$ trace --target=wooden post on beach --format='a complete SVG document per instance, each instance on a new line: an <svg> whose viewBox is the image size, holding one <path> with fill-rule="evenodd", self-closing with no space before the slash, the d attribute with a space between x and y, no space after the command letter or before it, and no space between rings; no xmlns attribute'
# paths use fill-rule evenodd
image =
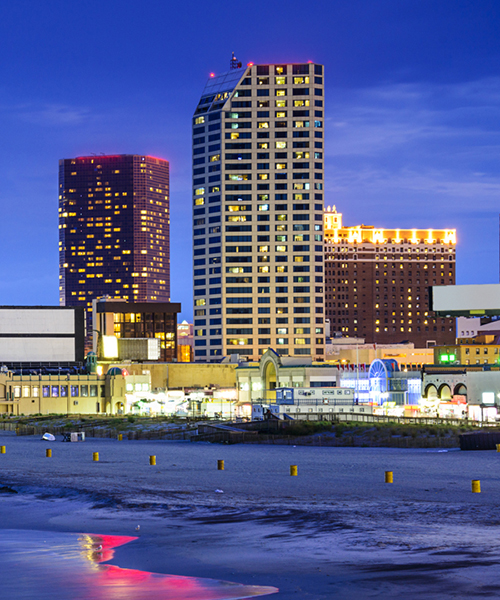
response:
<svg viewBox="0 0 500 600"><path fill-rule="evenodd" d="M290 468L290 476L298 476L298 469L297 465L291 465Z"/></svg>
<svg viewBox="0 0 500 600"><path fill-rule="evenodd" d="M47 448L46 451L46 457L48 458L52 457L52 450L49 448Z"/></svg>
<svg viewBox="0 0 500 600"><path fill-rule="evenodd" d="M0 454L5 454L6 452L6 446L0 446Z"/></svg>
<svg viewBox="0 0 500 600"><path fill-rule="evenodd" d="M149 458L149 464L152 466L156 465L156 456L154 455L150 455Z"/></svg>
<svg viewBox="0 0 500 600"><path fill-rule="evenodd" d="M391 471L385 471L385 483L393 483L393 472Z"/></svg>
<svg viewBox="0 0 500 600"><path fill-rule="evenodd" d="M224 460L218 460L217 462L217 466L218 470L224 470Z"/></svg>
<svg viewBox="0 0 500 600"><path fill-rule="evenodd" d="M480 482L480 480L472 480L471 485L472 483L472 492L475 493L481 493Z"/></svg>
<svg viewBox="0 0 500 600"><path fill-rule="evenodd" d="M94 462L98 462L99 460L99 454L98 452L94 452L93 455L93 460Z"/></svg>

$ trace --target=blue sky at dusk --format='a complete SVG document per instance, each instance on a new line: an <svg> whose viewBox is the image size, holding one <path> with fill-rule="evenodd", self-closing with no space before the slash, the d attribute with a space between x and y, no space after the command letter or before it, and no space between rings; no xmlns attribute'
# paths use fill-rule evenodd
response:
<svg viewBox="0 0 500 600"><path fill-rule="evenodd" d="M58 159L93 153L151 154L171 161L171 297L183 304L182 318L192 319L191 232L191 117L210 72L227 71L232 50L245 63L318 62L325 64L325 204L338 206L346 225L372 224L378 227L458 228L457 283L498 283L498 230L500 206L500 2L496 0L366 0L221 2L109 1L17 0L0 8L0 176L2 276L0 282L0 304L58 304Z"/></svg>

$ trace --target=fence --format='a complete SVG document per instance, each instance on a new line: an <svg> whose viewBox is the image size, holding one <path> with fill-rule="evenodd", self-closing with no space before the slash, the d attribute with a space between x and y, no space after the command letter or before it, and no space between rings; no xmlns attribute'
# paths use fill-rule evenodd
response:
<svg viewBox="0 0 500 600"><path fill-rule="evenodd" d="M116 438L120 433L129 440L188 440L197 433L197 428L179 430L175 431L169 430L142 431L138 430L132 431L126 431L110 428L101 428L81 426L76 426L71 429L84 432L86 437L103 438ZM0 430L15 431L18 436L40 435L41 436L45 433L50 433L54 435L62 435L69 432L71 428L61 426L57 427L50 427L19 425L12 423L0 423Z"/></svg>

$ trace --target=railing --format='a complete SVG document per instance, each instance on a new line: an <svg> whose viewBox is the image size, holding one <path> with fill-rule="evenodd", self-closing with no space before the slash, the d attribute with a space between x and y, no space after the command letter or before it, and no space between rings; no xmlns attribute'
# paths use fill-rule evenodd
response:
<svg viewBox="0 0 500 600"><path fill-rule="evenodd" d="M20 425L13 423L0 423L0 430L15 431L18 436L38 435L42 436L45 433L50 433L54 435L62 435L71 430L84 432L86 437L103 438L116 438L120 432L127 440L188 440L197 433L197 428L170 430L139 431L135 430L125 431L121 429L92 427L77 425L72 427L64 426L42 426Z"/></svg>

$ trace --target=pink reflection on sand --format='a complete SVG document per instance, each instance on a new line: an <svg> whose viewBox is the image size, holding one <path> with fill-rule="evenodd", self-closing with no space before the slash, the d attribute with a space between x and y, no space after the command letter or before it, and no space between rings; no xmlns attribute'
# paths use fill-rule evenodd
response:
<svg viewBox="0 0 500 600"><path fill-rule="evenodd" d="M3 590L8 594L15 593L16 599L34 597L35 589L37 600L52 599L99 600L234 600L276 593L279 589L272 587L254 586L202 578L186 577L123 568L102 563L113 558L115 548L133 541L136 537L93 534L81 534L78 538L73 534L65 534L19 531L3 531L4 548L0 550L0 557L8 575L3 581Z"/></svg>
<svg viewBox="0 0 500 600"><path fill-rule="evenodd" d="M161 574L131 569L124 569L117 566L99 564L111 559L114 553L114 549L138 538L123 536L112 536L96 534L83 534L79 539L87 558L99 567L95 574L97 589L102 589L102 595L95 595L96 600L112 599L114 600L129 599L132 593L134 600L140 600L150 598L169 600L226 600L246 598L274 593L279 590L273 587L249 586L223 581Z"/></svg>

